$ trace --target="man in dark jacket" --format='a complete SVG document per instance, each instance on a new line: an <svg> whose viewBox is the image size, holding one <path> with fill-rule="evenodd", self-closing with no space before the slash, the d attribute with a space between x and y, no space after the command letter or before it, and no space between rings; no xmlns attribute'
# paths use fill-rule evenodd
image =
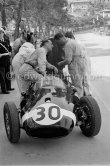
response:
<svg viewBox="0 0 110 166"><path fill-rule="evenodd" d="M5 66L7 62L6 61L6 57L4 56L8 55L8 52L4 47L3 41L4 37L3 39L4 35L4 30L2 29L0 29L0 81L2 93L6 94L10 94L9 93L7 90L5 80Z"/></svg>
<svg viewBox="0 0 110 166"><path fill-rule="evenodd" d="M2 26L2 28L4 31L4 41L5 45L10 53L11 51L12 53L12 47L11 46L9 37L6 33L6 27L4 26Z"/></svg>
<svg viewBox="0 0 110 166"><path fill-rule="evenodd" d="M15 89L11 88L11 81L8 76L10 75L10 57L9 52L11 48L9 46L9 42L7 38L5 37L4 36L5 32L3 28L0 28L0 75L1 89L4 94L9 94L8 90L13 90Z"/></svg>
<svg viewBox="0 0 110 166"><path fill-rule="evenodd" d="M57 67L58 71L58 75L62 80L63 78L63 68L58 66L58 63L64 59L64 52L62 48L63 47L61 47L55 42L53 38L50 38L50 39L52 42L53 46L52 51L48 52L47 57L48 62L55 66L56 67ZM50 73L49 69L48 71L47 71L49 75Z"/></svg>

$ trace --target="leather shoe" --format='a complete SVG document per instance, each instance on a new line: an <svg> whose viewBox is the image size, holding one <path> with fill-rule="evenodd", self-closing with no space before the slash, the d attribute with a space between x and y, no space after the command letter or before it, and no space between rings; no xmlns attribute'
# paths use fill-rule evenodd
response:
<svg viewBox="0 0 110 166"><path fill-rule="evenodd" d="M3 94L10 94L10 92L6 91L2 91Z"/></svg>
<svg viewBox="0 0 110 166"><path fill-rule="evenodd" d="M16 90L14 88L10 88L10 89L7 90L9 91Z"/></svg>

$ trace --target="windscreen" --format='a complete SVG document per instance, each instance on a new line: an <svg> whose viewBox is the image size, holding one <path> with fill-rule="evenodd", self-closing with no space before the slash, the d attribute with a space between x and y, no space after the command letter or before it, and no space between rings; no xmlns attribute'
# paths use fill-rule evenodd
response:
<svg viewBox="0 0 110 166"><path fill-rule="evenodd" d="M64 83L60 78L53 76L46 76L48 77L44 77L41 81L41 87L45 87L52 86L63 89L66 89L66 87Z"/></svg>

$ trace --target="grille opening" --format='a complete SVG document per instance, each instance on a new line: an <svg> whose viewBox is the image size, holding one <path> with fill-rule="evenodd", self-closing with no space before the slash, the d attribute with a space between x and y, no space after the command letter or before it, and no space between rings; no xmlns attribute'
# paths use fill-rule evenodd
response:
<svg viewBox="0 0 110 166"><path fill-rule="evenodd" d="M65 136L69 134L69 131L66 129L62 127L51 127L53 128L48 127L44 128L46 127L42 128L37 128L36 130L32 130L28 129L26 131L27 134L33 137L44 138L59 138Z"/></svg>

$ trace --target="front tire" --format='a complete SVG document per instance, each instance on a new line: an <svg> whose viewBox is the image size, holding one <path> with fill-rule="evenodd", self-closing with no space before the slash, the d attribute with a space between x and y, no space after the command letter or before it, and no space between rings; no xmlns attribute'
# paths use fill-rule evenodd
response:
<svg viewBox="0 0 110 166"><path fill-rule="evenodd" d="M16 106L13 102L6 102L4 105L4 120L6 132L8 138L11 143L17 143L19 141L20 137L20 129L19 116Z"/></svg>
<svg viewBox="0 0 110 166"><path fill-rule="evenodd" d="M82 125L81 123L80 128L82 132L85 136L90 137L96 136L99 132L101 127L101 116L100 109L96 101L93 97L89 96L85 96L81 98L80 97L79 103L81 107L83 113L82 118Z"/></svg>

